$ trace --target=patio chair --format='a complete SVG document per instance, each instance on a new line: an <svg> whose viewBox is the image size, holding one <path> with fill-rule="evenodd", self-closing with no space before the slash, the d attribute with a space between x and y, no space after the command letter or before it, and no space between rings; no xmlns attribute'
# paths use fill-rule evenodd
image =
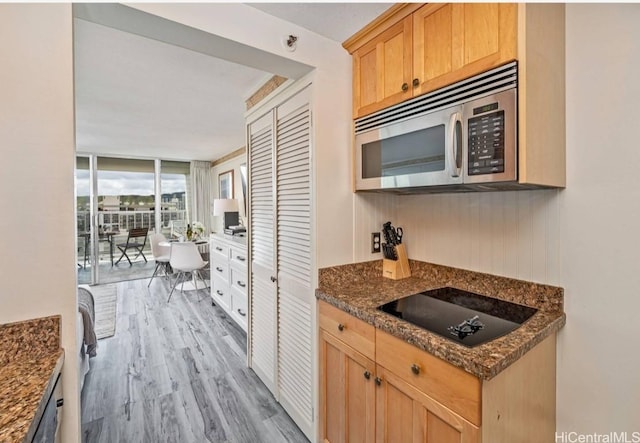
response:
<svg viewBox="0 0 640 443"><path fill-rule="evenodd" d="M134 228L129 230L129 231L126 243L117 244L117 248L122 252L122 254L115 264L117 265L123 258L127 259L131 266L132 262L127 253L128 250L134 250L139 253L134 258L135 261L141 254L145 262L148 262L143 252L147 240L148 228Z"/></svg>

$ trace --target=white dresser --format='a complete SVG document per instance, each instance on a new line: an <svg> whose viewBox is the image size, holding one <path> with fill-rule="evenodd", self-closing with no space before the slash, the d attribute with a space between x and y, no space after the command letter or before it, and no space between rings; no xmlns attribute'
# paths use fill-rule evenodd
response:
<svg viewBox="0 0 640 443"><path fill-rule="evenodd" d="M214 303L227 312L230 316L243 330L247 331L248 306L247 297L247 241L246 237L231 236L214 234L210 238L211 293Z"/></svg>

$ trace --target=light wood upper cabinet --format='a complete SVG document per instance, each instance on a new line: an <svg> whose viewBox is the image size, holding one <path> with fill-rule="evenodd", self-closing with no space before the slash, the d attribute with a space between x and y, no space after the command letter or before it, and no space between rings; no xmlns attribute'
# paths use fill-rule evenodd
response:
<svg viewBox="0 0 640 443"><path fill-rule="evenodd" d="M413 14L413 73L415 84L413 95L420 95L509 62L516 58L517 8L516 4L498 3L478 3L470 4L457 3L453 4L427 4Z"/></svg>
<svg viewBox="0 0 640 443"><path fill-rule="evenodd" d="M353 91L354 107L358 113L363 115L404 100L411 97L412 93L410 88L412 64L412 25L411 16L392 26L353 53L354 70L353 81Z"/></svg>
<svg viewBox="0 0 640 443"><path fill-rule="evenodd" d="M371 38L364 43L364 36L345 42L344 46L352 53L354 70L354 119L394 104L476 74L515 59L516 49L517 5L488 3L483 4L455 4L397 5L362 31ZM402 13L406 15L394 24L388 25Z"/></svg>

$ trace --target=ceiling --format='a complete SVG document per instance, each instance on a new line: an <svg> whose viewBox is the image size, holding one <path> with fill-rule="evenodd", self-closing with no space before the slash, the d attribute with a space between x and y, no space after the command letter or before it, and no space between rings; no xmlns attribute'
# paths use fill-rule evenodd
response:
<svg viewBox="0 0 640 443"><path fill-rule="evenodd" d="M76 110L76 139L78 151L106 155L187 160L213 160L244 145L244 100L270 77L271 73L161 41L81 18L74 18ZM291 4L250 4L269 14L297 24L337 42L342 42L390 6L386 4L359 3Z"/></svg>

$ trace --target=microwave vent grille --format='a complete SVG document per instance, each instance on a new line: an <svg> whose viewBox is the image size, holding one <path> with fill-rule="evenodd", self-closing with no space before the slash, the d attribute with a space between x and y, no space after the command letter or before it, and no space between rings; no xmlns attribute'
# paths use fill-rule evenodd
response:
<svg viewBox="0 0 640 443"><path fill-rule="evenodd" d="M420 96L410 100L355 120L355 133L357 134L382 127L388 124L397 122L423 113L432 112L461 104L465 102L516 87L518 78L516 61L510 63L440 89Z"/></svg>

